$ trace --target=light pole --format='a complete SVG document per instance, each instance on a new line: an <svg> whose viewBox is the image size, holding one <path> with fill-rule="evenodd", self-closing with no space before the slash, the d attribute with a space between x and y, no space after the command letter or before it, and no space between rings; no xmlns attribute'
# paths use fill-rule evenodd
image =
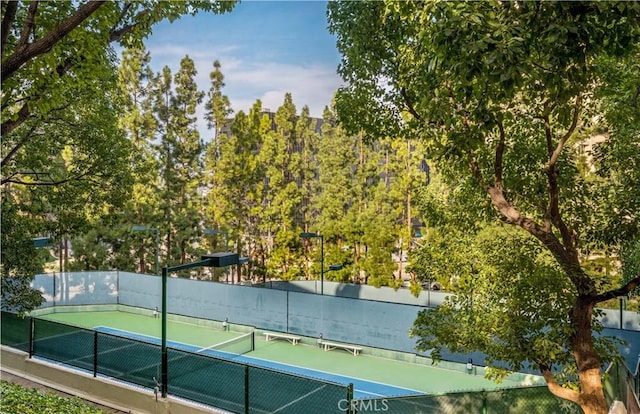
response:
<svg viewBox="0 0 640 414"><path fill-rule="evenodd" d="M217 235L222 234L225 236L225 240L224 251L227 251L228 247L228 232L216 229L205 229L204 228L203 233L209 235ZM227 284L229 281L229 272L227 267L225 267L225 280Z"/></svg>
<svg viewBox="0 0 640 414"><path fill-rule="evenodd" d="M166 399L168 388L168 364L167 341L167 283L168 273L198 267L223 267L238 264L240 260L238 253L220 252L202 256L199 262L188 263L171 267L162 267L162 304L161 323L162 327L161 346L161 396Z"/></svg>
<svg viewBox="0 0 640 414"><path fill-rule="evenodd" d="M303 232L299 234L302 239L320 238L321 242L321 295L323 295L324 270L324 259L323 236L319 234L307 232Z"/></svg>
<svg viewBox="0 0 640 414"><path fill-rule="evenodd" d="M131 227L133 231L154 231L155 233L155 274L158 275L159 273L158 251L159 249L159 229L154 227L150 227L137 225L135 225Z"/></svg>

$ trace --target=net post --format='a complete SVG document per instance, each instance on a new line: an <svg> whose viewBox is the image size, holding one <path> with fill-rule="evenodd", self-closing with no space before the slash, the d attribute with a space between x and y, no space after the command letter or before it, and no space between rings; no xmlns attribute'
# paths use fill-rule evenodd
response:
<svg viewBox="0 0 640 414"><path fill-rule="evenodd" d="M94 335L93 352L94 356L93 361L93 378L97 377L98 363L98 331L94 330Z"/></svg>
<svg viewBox="0 0 640 414"><path fill-rule="evenodd" d="M254 351L255 349L255 331L252 331L251 334L251 351Z"/></svg>

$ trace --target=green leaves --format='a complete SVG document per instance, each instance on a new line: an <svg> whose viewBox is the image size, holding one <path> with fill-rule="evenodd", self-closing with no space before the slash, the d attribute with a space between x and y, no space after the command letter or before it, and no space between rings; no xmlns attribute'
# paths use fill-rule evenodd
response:
<svg viewBox="0 0 640 414"><path fill-rule="evenodd" d="M50 392L41 392L34 388L23 387L3 380L0 383L0 392L2 396L0 400L0 412L5 413L38 414L103 414L103 411L77 398L65 398Z"/></svg>

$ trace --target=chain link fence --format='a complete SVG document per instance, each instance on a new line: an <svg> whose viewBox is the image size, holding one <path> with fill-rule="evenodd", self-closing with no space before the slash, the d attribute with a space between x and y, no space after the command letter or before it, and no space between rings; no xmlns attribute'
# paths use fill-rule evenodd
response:
<svg viewBox="0 0 640 414"><path fill-rule="evenodd" d="M168 393L180 397L237 413L362 413L387 412L396 414L441 413L523 414L538 413L577 414L582 412L578 405L556 397L545 387L529 387L391 398L353 400L353 384L345 385L279 371L275 369L260 367L219 356L220 351L206 349L202 353L168 347ZM1 343L39 357L69 365L90 372L95 376L99 374L152 389L157 386L161 373L161 346L145 341L32 317L23 317L3 311L1 322ZM604 374L605 394L609 403L620 401L628 407L637 409L638 373L632 374L624 364L612 363ZM241 347L243 354L246 346L233 342L233 347Z"/></svg>
<svg viewBox="0 0 640 414"><path fill-rule="evenodd" d="M203 353L167 347L167 359L168 393L180 397L237 413L255 413L298 412L323 414L328 413L348 413L353 394L352 386L292 374L232 360L233 354L228 351L236 349L238 355L245 352L248 345L253 349L253 335L241 340L225 343L222 352L216 349L205 348ZM161 377L162 346L136 339L33 317L22 318L12 313L2 312L1 326L2 344L16 348L38 357L72 366L97 376L102 375L153 389L158 386L158 381ZM229 357L219 357L223 354Z"/></svg>
<svg viewBox="0 0 640 414"><path fill-rule="evenodd" d="M560 399L553 395L546 386L513 388L498 390L471 392L450 393L442 395L429 395L363 400L356 400L352 402L353 412L358 414L387 412L397 414L423 414L427 413L454 414L462 413L503 414L507 413L512 414L548 413L561 414L581 414L582 410L578 405L572 402Z"/></svg>
<svg viewBox="0 0 640 414"><path fill-rule="evenodd" d="M22 318L16 314L2 311L0 335L2 344L18 349L22 351L29 352L31 333L31 318Z"/></svg>
<svg viewBox="0 0 640 414"><path fill-rule="evenodd" d="M625 364L618 361L611 363L605 372L604 379L604 391L608 402L619 401L623 403L629 413L640 413L640 404L637 397L640 393L640 377L639 373L640 363L640 355L636 367L635 373L632 373Z"/></svg>

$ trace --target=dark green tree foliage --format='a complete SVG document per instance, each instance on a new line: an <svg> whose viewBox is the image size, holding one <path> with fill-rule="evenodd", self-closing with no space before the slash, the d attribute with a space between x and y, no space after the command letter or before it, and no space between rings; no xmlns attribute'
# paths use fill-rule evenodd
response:
<svg viewBox="0 0 640 414"><path fill-rule="evenodd" d="M554 394L578 403L588 413L606 413L600 373L602 358L607 356L593 336L592 318L595 305L633 290L640 282L640 276L614 289L599 290L598 280L586 272L581 263L583 242L602 207L589 197L594 189L579 168L574 147L592 133L591 127L610 112L597 104L607 102L593 93L609 82L598 70L600 58L631 59L640 35L639 3L635 2L383 2L330 2L329 7L330 30L338 36L338 46L344 56L339 71L349 85L339 92L335 103L343 125L356 134L364 131L372 137L401 136L421 139L451 187L474 188L493 204L494 217L528 232L553 257L565 281L571 285L564 308L557 309L559 320L569 315L566 325L557 325L554 339L565 353L548 352L545 358L531 355ZM579 387L576 391L562 386L566 379L557 375L553 367L571 360ZM434 334L442 347L455 344L453 338L429 330L424 314L415 324L420 336ZM608 141L623 142L625 133L607 127ZM478 349L478 342L468 342L468 350Z"/></svg>
<svg viewBox="0 0 640 414"><path fill-rule="evenodd" d="M356 156L357 152L352 137L346 135L336 123L335 115L329 108L325 108L320 136L317 142L317 149L314 154L312 164L317 175L314 179L316 185L309 205L312 229L322 229L328 241L325 253L327 265L336 264L344 265L342 270L328 273L324 276L329 280L354 281L354 240L351 236L351 224L348 213L356 197L354 183Z"/></svg>
<svg viewBox="0 0 640 414"><path fill-rule="evenodd" d="M224 194L226 190L225 181L226 181L224 167L220 165L222 156L221 147L229 135L221 131L228 122L229 117L233 112L228 97L221 92L225 84L220 62L216 60L213 64L214 69L209 75L211 83L205 104L205 117L208 129L212 130L213 134L211 141L206 146L204 160L205 171L204 175L207 193L203 204L204 228L220 231L227 231L227 237L230 228L223 218L224 213L231 207L227 202L229 198ZM208 252L222 251L230 248L223 245L227 238L223 234L203 238L203 248Z"/></svg>
<svg viewBox="0 0 640 414"><path fill-rule="evenodd" d="M93 270L117 268L122 269L135 269L145 272L154 272L155 248L153 234L136 234L132 237L128 235L131 224L155 227L158 220L157 214L158 204L157 194L158 168L151 143L155 134L155 121L151 106L152 102L149 96L153 80L153 74L149 66L150 56L144 48L130 48L123 51L123 59L118 71L119 100L122 104L123 115L118 119L118 126L128 138L130 152L126 155L127 167L132 175L133 184L128 197L121 208L111 208L91 218L91 230L73 240L74 251L76 262L70 265L70 270ZM135 258L131 253L132 248L136 250ZM137 266L133 265L137 257Z"/></svg>
<svg viewBox="0 0 640 414"><path fill-rule="evenodd" d="M309 193L314 196L310 201L308 208L314 208L316 211L309 211L308 216L315 217L313 221L313 228L322 228L328 237L345 236L345 224L342 220L348 209L350 203L353 199L352 181L354 172L353 167L356 153L354 148L352 139L344 134L337 125L333 114L329 108L325 108L321 133L316 144L317 148L309 161L305 160L309 171L314 173L313 179L317 186Z"/></svg>
<svg viewBox="0 0 640 414"><path fill-rule="evenodd" d="M8 196L2 198L1 204L2 214L0 215L2 231L0 233L0 241L2 248L0 252L1 262L0 269L2 276L1 280L2 298L1 307L3 311L8 310L20 313L28 311L40 305L44 300L39 291L31 289L30 284L33 279L33 275L42 270L43 257L33 245L32 236L39 227L37 221L25 215L20 214L15 200L10 200Z"/></svg>
<svg viewBox="0 0 640 414"><path fill-rule="evenodd" d="M294 223L295 212L300 206L302 199L302 193L297 180L300 174L301 159L299 149L300 142L295 127L297 120L296 110L291 94L287 93L283 103L277 110L275 114L275 130L269 132L264 139L260 151L260 161L264 166L265 175L264 208L264 224L268 229L268 236L273 235L268 267L273 274L286 280L297 277L300 273L299 257L295 250L299 243L299 227Z"/></svg>
<svg viewBox="0 0 640 414"><path fill-rule="evenodd" d="M3 225L2 234L11 236L1 248L10 256L33 256L22 239L50 234L56 241L65 240L96 224L97 217L120 207L131 189L130 171L126 162L132 151L124 136L116 127L121 108L115 83L115 57L111 44L118 41L122 45L139 45L154 24L165 19L174 20L187 13L194 14L201 10L220 13L232 10L235 2L166 2L144 1L135 3L121 2L30 2L8 1L1 4L2 30L0 34L2 91L1 156L3 210L15 209L17 216L27 217L39 227L28 226L29 234L22 234L26 228L14 229ZM35 302L25 303L27 309ZM3 278L9 273L3 271Z"/></svg>
<svg viewBox="0 0 640 414"><path fill-rule="evenodd" d="M202 100L204 94L198 90L195 81L196 72L193 61L187 57L181 60L180 68L172 79L167 67L161 75L161 93L162 100L158 108L158 112L162 125L161 153L160 158L161 162L163 219L167 234L166 238L167 264L185 263L193 259L195 253L192 249L193 240L198 233L201 200L197 190L202 180L202 159L203 145L196 127L195 111L197 106Z"/></svg>
<svg viewBox="0 0 640 414"><path fill-rule="evenodd" d="M159 188L159 168L156 149L153 143L157 133L157 122L153 107L152 91L156 80L150 66L151 57L144 47L125 49L119 73L119 82L126 108L125 114L120 120L120 125L135 146L129 157L129 162L135 178L131 196L127 201L119 217L119 223L114 230L118 233L127 232L130 225L144 226L148 228L157 228L161 231ZM155 271L155 255L161 253L155 251L155 231L148 230L143 233L136 233L131 236L119 234L116 240L122 240L113 258L121 264L132 259L130 252L133 242L137 253L137 270L144 273Z"/></svg>
<svg viewBox="0 0 640 414"><path fill-rule="evenodd" d="M262 128L261 115L262 108L259 100L253 107L248 115L241 111L235 116L231 125L231 135L222 134L218 136L219 142L217 146L218 158L212 150L216 147L212 146L208 147L207 164L216 166L211 177L213 184L212 188L207 197L207 218L212 219L215 226L231 230L230 235L236 246L235 250L242 256L254 257L254 247L259 235L258 231L257 213L260 209L260 190L262 186L262 167L258 161L258 150L262 136L267 130Z"/></svg>
<svg viewBox="0 0 640 414"><path fill-rule="evenodd" d="M165 19L172 21L186 14L195 14L201 11L219 13L229 12L235 6L235 1L209 2L192 1L172 2L140 1L135 4L121 1L77 3L68 1L31 4L17 1L2 3L2 72L2 136L5 137L30 118L45 119L60 111L65 105L77 100L76 90L90 88L95 92L101 92L101 87L95 83L111 73L112 43L117 41L123 46L139 46L144 38L150 34L153 25Z"/></svg>
<svg viewBox="0 0 640 414"><path fill-rule="evenodd" d="M304 106L296 123L296 134L299 140L300 162L299 178L298 179L302 195L302 199L298 213L301 217L302 222L307 223L312 221L317 212L311 198L319 192L319 186L318 179L320 174L317 160L319 156L319 145L320 135L316 131L316 120L311 118L308 107ZM327 231L323 225L323 229Z"/></svg>

